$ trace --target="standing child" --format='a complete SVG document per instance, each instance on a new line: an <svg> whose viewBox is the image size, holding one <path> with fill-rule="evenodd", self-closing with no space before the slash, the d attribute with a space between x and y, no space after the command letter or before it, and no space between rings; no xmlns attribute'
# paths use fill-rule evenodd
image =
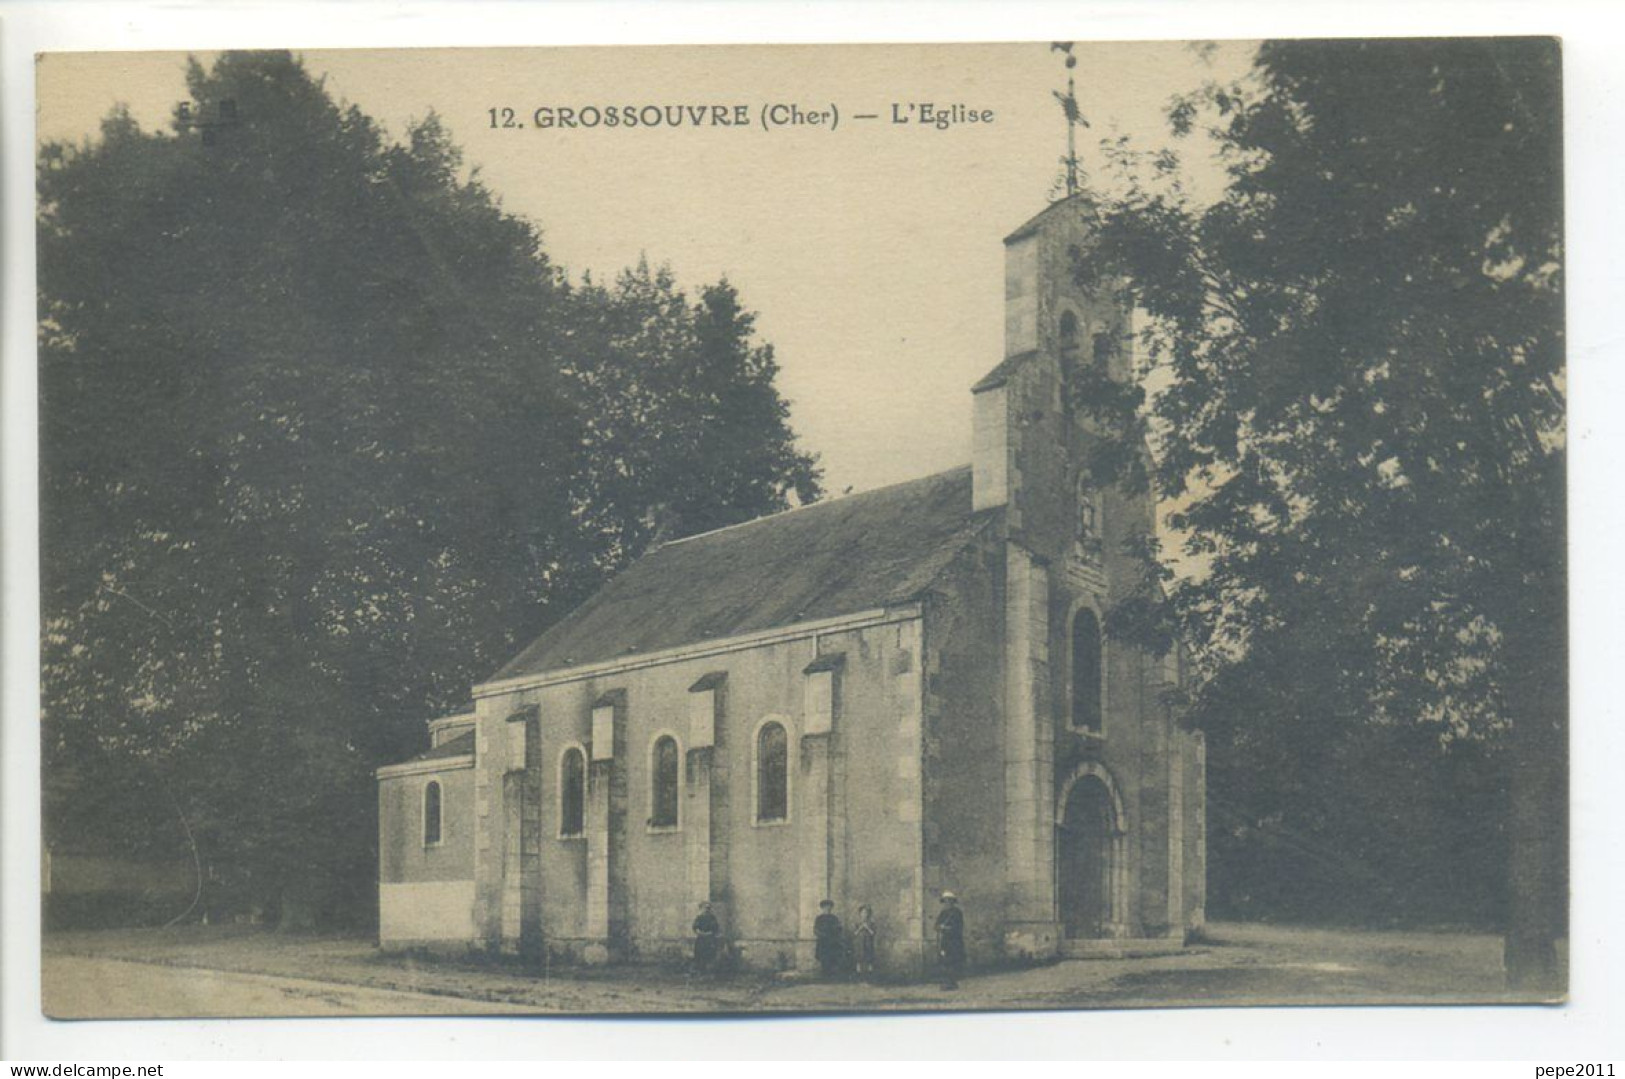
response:
<svg viewBox="0 0 1625 1079"><path fill-rule="evenodd" d="M856 970L858 977L872 977L874 971L876 950L876 929L872 919L872 910L868 905L858 907L858 921L853 930Z"/></svg>

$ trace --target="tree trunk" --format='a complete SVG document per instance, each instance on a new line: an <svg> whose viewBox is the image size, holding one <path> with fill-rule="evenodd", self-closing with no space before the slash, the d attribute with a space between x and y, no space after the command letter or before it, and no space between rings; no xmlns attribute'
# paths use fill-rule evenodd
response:
<svg viewBox="0 0 1625 1079"><path fill-rule="evenodd" d="M1522 653L1525 662L1514 664L1514 683L1506 688L1512 711L1509 793L1508 910L1503 960L1509 989L1536 999L1555 1000L1567 992L1566 945L1568 901L1568 776L1566 650L1561 628L1555 636ZM1517 648L1520 642L1509 638L1508 645Z"/></svg>

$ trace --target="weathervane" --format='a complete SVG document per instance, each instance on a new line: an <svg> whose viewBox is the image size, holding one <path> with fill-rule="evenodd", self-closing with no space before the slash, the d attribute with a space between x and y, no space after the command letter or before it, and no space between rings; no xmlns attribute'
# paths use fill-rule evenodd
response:
<svg viewBox="0 0 1625 1079"><path fill-rule="evenodd" d="M1065 64L1068 74L1067 89L1064 95L1057 91L1052 92L1061 105L1067 122L1067 153L1064 159L1066 191L1069 197L1079 193L1081 172L1076 149L1076 128L1080 125L1084 127L1090 126L1079 110L1075 90L1075 83L1073 74L1077 61L1072 52L1074 42L1051 42L1051 51L1059 51L1065 54Z"/></svg>

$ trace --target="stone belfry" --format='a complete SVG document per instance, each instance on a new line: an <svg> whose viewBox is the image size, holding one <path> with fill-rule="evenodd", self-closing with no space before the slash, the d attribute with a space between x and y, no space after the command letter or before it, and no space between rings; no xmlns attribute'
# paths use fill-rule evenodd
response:
<svg viewBox="0 0 1625 1079"><path fill-rule="evenodd" d="M1121 282L1091 272L1097 204L1086 188L1075 148L1075 128L1087 125L1078 109L1071 70L1076 62L1067 43L1051 46L1067 52L1068 86L1065 96L1057 93L1067 121L1067 155L1063 158L1065 194L1005 238L1005 313L1004 352L1002 362L973 388L975 431L975 500L978 508L1004 505L1011 535L1058 566L1070 560L1088 565L1098 579L1103 569L1102 490L1086 476L1083 458L1092 433L1090 421L1075 406L1079 382L1099 373L1121 381L1131 377L1132 308Z"/></svg>
<svg viewBox="0 0 1625 1079"><path fill-rule="evenodd" d="M1067 53L1068 90L1060 99L1067 119L1066 194L1005 238L1004 359L974 387L973 493L977 510L1002 508L1004 527L1003 696L1006 883L1005 951L1018 956L1080 950L1087 941L1181 937L1201 919L1199 816L1186 811L1200 802L1200 739L1178 728L1163 700L1178 667L1109 640L1103 630L1109 608L1137 585L1142 570L1125 551L1125 542L1154 529L1155 509L1150 495L1127 495L1089 474L1088 446L1099 434L1077 398L1082 383L1100 374L1120 381L1131 377L1133 307L1121 282L1090 272L1097 208L1083 181L1073 140L1081 118L1073 89L1071 46L1056 46Z"/></svg>

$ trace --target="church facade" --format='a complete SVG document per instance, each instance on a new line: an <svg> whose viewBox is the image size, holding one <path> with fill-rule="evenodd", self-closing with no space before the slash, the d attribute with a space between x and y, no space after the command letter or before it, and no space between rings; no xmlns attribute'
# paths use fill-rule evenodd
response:
<svg viewBox="0 0 1625 1079"><path fill-rule="evenodd" d="M471 711L432 722L429 751L380 771L380 941L385 947L462 944L593 962L662 958L685 950L699 903L712 903L729 946L746 966L811 966L813 921L826 897L849 922L861 904L873 908L882 969L915 970L934 961L934 917L944 889L960 896L970 962L1043 957L1151 941L1177 945L1203 923L1205 768L1200 734L1180 726L1167 701L1179 678L1177 655L1157 659L1104 637L1101 620L1139 573L1123 543L1154 528L1152 501L1094 483L1083 464L1091 424L1070 405L1066 381L1089 364L1126 379L1132 314L1112 290L1082 287L1072 267L1090 248L1085 201L1079 195L1054 204L1006 239L1005 358L972 389L974 439L970 466L658 546L476 688Z"/></svg>

